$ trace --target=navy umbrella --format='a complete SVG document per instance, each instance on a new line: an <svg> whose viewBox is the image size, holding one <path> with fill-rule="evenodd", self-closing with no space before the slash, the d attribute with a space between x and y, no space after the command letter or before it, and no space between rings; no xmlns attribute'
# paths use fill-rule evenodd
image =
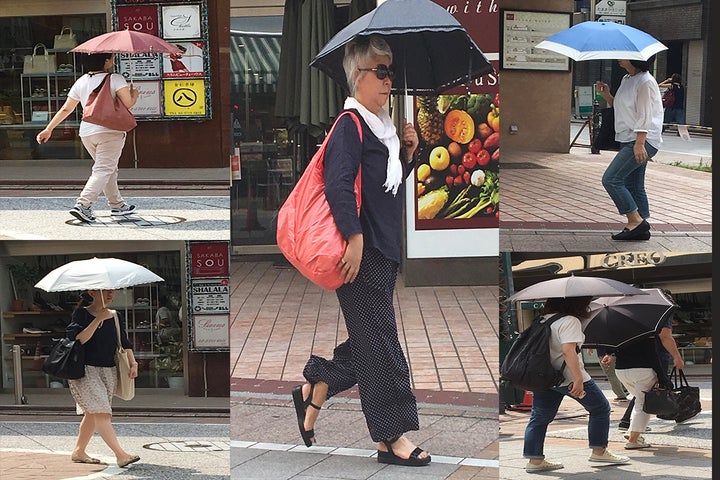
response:
<svg viewBox="0 0 720 480"><path fill-rule="evenodd" d="M459 22L442 7L430 0L387 0L379 6L351 23L335 35L320 51L310 64L324 72L347 89L347 79L342 65L345 44L356 38L375 34L380 35L387 41L393 51L393 64L396 74L391 93L411 95L425 95L436 94L494 71L492 65Z"/></svg>
<svg viewBox="0 0 720 480"><path fill-rule="evenodd" d="M657 288L641 289L648 294L642 295L619 297L600 297L593 300L590 305L590 316L582 321L585 337L584 346L609 349L619 349L645 337L658 333L662 327L677 307L674 301Z"/></svg>

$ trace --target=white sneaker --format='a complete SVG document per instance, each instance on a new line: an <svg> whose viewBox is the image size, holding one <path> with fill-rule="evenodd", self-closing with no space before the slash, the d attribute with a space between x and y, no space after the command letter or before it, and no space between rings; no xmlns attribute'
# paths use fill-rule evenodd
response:
<svg viewBox="0 0 720 480"><path fill-rule="evenodd" d="M593 453L589 456L589 461L595 462L614 463L625 463L629 462L630 458L628 457L616 455L607 449L602 455L597 455Z"/></svg>
<svg viewBox="0 0 720 480"><path fill-rule="evenodd" d="M79 220L85 222L93 222L95 219L91 206L86 207L79 203L72 208L68 212Z"/></svg>
<svg viewBox="0 0 720 480"><path fill-rule="evenodd" d="M136 212L136 206L134 205L123 204L121 207L113 208L112 207L110 215L113 216L123 216L130 215Z"/></svg>
<svg viewBox="0 0 720 480"><path fill-rule="evenodd" d="M639 449L651 447L651 444L645 442L645 438L641 436L634 442L629 442L629 435L624 435L624 437L627 441L624 448L627 449Z"/></svg>
<svg viewBox="0 0 720 480"><path fill-rule="evenodd" d="M528 462L525 468L526 472L532 473L533 472L550 471L564 468L564 465L560 463L555 463L549 462L543 459L543 461L539 464L534 464L528 461Z"/></svg>

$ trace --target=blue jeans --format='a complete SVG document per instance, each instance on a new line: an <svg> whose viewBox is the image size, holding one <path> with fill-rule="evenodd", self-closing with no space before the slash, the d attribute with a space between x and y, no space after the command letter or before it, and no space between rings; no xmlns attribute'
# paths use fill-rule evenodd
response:
<svg viewBox="0 0 720 480"><path fill-rule="evenodd" d="M544 459L543 449L548 425L553 421L564 396L569 395L567 386L534 392L533 396L531 416L525 431L523 456L527 458ZM606 448L608 443L610 416L610 406L602 391L592 379L584 383L585 398L570 397L579 402L589 413L588 430L589 448Z"/></svg>
<svg viewBox="0 0 720 480"><path fill-rule="evenodd" d="M644 183L647 161L640 163L635 162L633 148L634 142L621 143L620 150L608 166L602 177L602 184L622 216L637 211L644 220L650 216L649 205ZM645 146L648 156L648 160L657 153L657 149L646 141Z"/></svg>
<svg viewBox="0 0 720 480"><path fill-rule="evenodd" d="M671 123L675 123L683 125L685 124L685 108L666 108L664 114L664 123L668 124Z"/></svg>

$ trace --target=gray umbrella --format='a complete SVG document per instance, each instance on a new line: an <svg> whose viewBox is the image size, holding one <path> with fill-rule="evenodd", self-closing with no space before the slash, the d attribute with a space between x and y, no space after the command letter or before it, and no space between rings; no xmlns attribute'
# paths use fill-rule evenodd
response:
<svg viewBox="0 0 720 480"><path fill-rule="evenodd" d="M584 296L597 297L603 296L648 295L648 292L616 280L601 277L569 276L570 277L556 278L536 283L516 293L505 300L507 302L523 300L535 300L553 298L584 297Z"/></svg>
<svg viewBox="0 0 720 480"><path fill-rule="evenodd" d="M310 64L327 74L341 85L347 89L347 79L342 65L345 44L355 38L376 34L383 36L393 51L393 64L396 74L392 92L396 94L425 95L438 93L486 74L494 70L491 64L460 23L442 7L430 0L386 0L382 4L356 20L336 34L322 49Z"/></svg>

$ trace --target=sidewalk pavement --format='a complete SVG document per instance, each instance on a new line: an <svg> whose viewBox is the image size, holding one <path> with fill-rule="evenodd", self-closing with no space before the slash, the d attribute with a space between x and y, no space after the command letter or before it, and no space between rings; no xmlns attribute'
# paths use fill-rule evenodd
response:
<svg viewBox="0 0 720 480"><path fill-rule="evenodd" d="M231 263L231 331L232 479L238 479L396 479L421 477L428 479L497 479L499 462L497 441L498 423L498 290L496 286L432 287L406 287L400 275L395 293L396 315L400 340L409 362L412 385L418 401L421 425L418 432L408 432L408 437L431 453L433 460L431 466L418 469L378 464L375 457L377 447L369 437L360 406L356 387L332 398L324 405L316 426L318 445L308 448L302 444L290 395L291 387L303 383L302 369L310 355L331 356L334 346L348 338L335 294L314 286L283 260L247 261L238 256Z"/></svg>
<svg viewBox="0 0 720 480"><path fill-rule="evenodd" d="M138 389L135 399L126 402L115 398L113 423L121 445L127 452L141 456L140 461L126 468L118 468L112 452L96 433L89 446L87 453L103 461L105 465L71 463L70 456L76 440L80 418L75 412L75 405L67 388L56 391L27 390L26 395L28 403L24 405L14 405L14 394L0 394L0 478L16 480L104 479L122 475L123 479L176 480L180 479L217 480L229 477L230 448L229 441L229 398L185 397L180 390L160 389Z"/></svg>
<svg viewBox="0 0 720 480"><path fill-rule="evenodd" d="M562 463L564 468L548 472L528 473L523 470L528 460L522 457L524 430L530 415L527 411L508 411L500 415L500 448L501 464L499 480L555 479L594 480L613 478L624 480L644 479L669 480L712 479L712 385L708 376L705 381L690 380L690 385L699 387L703 411L695 417L680 424L652 417L649 426L652 430L642 435L652 447L638 450L624 450L624 433L616 427L629 403L614 400L614 395L607 381L596 379L611 404L610 443L608 447L613 453L630 457L630 463L614 465L587 462L590 451L587 445L587 412L575 401L567 397L563 400L557 418L550 424L544 447L544 453L548 461Z"/></svg>
<svg viewBox="0 0 720 480"><path fill-rule="evenodd" d="M81 223L68 213L87 179L93 160L29 160L19 161L5 160L0 162L0 240L73 240L79 238L90 240L121 239L136 240L230 240L230 168L161 169L155 168L121 169L119 177L120 189L127 202L137 206L138 213L119 219L111 217L104 196L94 205L96 223Z"/></svg>
<svg viewBox="0 0 720 480"><path fill-rule="evenodd" d="M79 191L60 197L3 197L0 189L0 240L74 240L80 238L87 240L230 240L230 220L229 195L200 196L134 197L125 193L127 202L137 206L137 213L118 219L110 216L109 209L103 198L94 206L96 221L91 223L80 222L67 212L75 204L75 196Z"/></svg>

